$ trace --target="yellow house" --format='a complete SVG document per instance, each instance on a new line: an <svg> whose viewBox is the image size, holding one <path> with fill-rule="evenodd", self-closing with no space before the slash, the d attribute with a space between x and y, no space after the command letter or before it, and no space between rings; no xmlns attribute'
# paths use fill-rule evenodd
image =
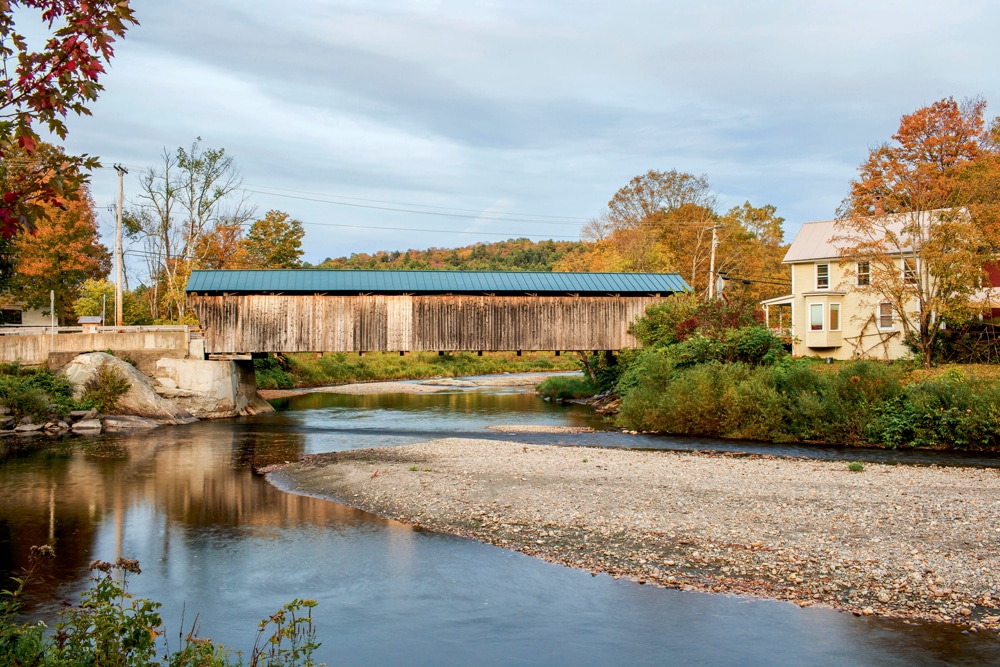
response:
<svg viewBox="0 0 1000 667"><path fill-rule="evenodd" d="M868 264L842 257L831 241L836 233L833 220L803 224L782 262L791 266L792 294L761 302L769 325L787 323L793 343L792 353L796 356L830 357L840 360L863 358L890 360L911 356L911 351L903 344L903 326L890 303L882 301L877 295L856 290L869 284L870 272ZM908 258L900 264L900 271L916 280L915 259Z"/></svg>

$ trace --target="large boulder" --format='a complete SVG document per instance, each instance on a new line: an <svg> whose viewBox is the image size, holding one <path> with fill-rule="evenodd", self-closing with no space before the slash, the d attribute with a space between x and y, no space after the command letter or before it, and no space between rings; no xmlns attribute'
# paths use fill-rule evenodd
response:
<svg viewBox="0 0 1000 667"><path fill-rule="evenodd" d="M80 398L84 392L84 387L102 365L109 364L118 370L130 383L130 389L119 399L117 413L124 415L135 415L155 420L160 423L175 424L191 423L198 420L189 412L157 394L150 379L130 364L109 354L102 352L93 352L77 356L66 366L63 372L73 385L75 397Z"/></svg>

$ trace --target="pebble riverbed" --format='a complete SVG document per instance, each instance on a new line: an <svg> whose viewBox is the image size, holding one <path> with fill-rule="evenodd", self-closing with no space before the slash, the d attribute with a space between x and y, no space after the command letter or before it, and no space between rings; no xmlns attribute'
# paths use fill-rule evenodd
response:
<svg viewBox="0 0 1000 667"><path fill-rule="evenodd" d="M564 565L671 588L746 595L789 601L803 606L825 605L857 614L958 623L972 632L1000 630L1000 469L865 464L863 472L850 472L846 463L745 455L542 446L487 440L448 438L407 446L312 455L269 473L271 481L287 491L324 497L426 529L470 537Z"/></svg>

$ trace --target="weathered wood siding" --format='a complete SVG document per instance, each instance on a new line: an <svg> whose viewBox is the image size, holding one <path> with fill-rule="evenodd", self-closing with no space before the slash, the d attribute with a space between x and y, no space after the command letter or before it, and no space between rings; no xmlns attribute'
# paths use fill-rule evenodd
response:
<svg viewBox="0 0 1000 667"><path fill-rule="evenodd" d="M646 307L661 300L656 297L482 296L456 295L407 296L239 295L219 296L189 295L189 302L204 329L207 353L381 351L615 350L638 345L627 331L630 324L645 312Z"/></svg>

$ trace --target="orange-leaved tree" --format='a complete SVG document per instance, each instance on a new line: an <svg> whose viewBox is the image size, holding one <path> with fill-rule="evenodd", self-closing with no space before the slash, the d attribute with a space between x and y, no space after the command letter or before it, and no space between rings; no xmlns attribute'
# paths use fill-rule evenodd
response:
<svg viewBox="0 0 1000 667"><path fill-rule="evenodd" d="M10 290L12 296L21 301L29 308L38 308L49 311L50 291L54 292L56 317L59 323L64 325L72 321L72 306L78 297L81 285L85 280L105 278L110 270L110 252L98 241L98 227L92 199L85 187L76 198L53 205L45 204L48 208L44 216L37 220L34 233L23 231L15 238L13 243L17 266Z"/></svg>
<svg viewBox="0 0 1000 667"><path fill-rule="evenodd" d="M995 159L996 151L984 119L985 101L975 99L961 104L948 97L902 117L892 141L873 148L850 186L850 193L839 208L834 241L844 258L867 267L868 284L854 287L874 302L890 304L894 315L902 325L907 341L915 348L924 366L930 366L944 321L963 322L981 310L980 296L986 281L985 267L994 257L1000 243L993 226L987 223L994 208L979 206L967 175L986 159Z"/></svg>
<svg viewBox="0 0 1000 667"><path fill-rule="evenodd" d="M584 226L580 234L590 245L589 251L578 251L563 258L555 270L650 272L679 272L698 294L707 294L709 285L722 273L735 279L729 292L732 296L756 301L785 291L781 262L785 249L781 225L783 221L773 206L754 207L748 202L721 215L717 211L717 202L706 177L675 171L650 171L634 178L614 195L604 213ZM713 228L717 242L715 274L710 276Z"/></svg>
<svg viewBox="0 0 1000 667"><path fill-rule="evenodd" d="M0 237L9 238L26 229L30 230L47 208L73 197L85 181L85 170L98 165L93 158L37 153L36 149L41 144L35 123L43 125L49 132L62 138L66 136L65 118L70 114L89 115L89 104L94 101L102 88L99 79L113 55L113 42L125 34L129 25L137 24L128 0L2 0L0 4L0 183ZM19 21L34 19L41 23L46 36L40 41L27 39L15 24L15 18ZM31 165L43 164L41 170L21 170L19 179L10 178L7 172L22 160L30 160ZM29 178L34 173L46 173L44 180Z"/></svg>

